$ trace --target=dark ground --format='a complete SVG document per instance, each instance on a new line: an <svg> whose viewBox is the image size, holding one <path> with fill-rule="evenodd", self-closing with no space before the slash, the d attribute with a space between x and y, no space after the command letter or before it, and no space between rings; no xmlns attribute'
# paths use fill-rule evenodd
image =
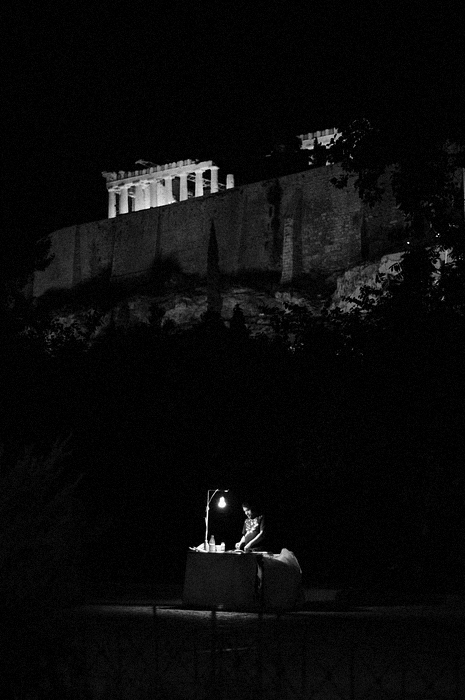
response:
<svg viewBox="0 0 465 700"><path fill-rule="evenodd" d="M281 615L262 615L181 609L178 588L157 589L152 597L114 598L108 602L78 607L64 614L55 630L54 644L50 644L48 679L50 689L61 689L62 697L77 698L221 698L231 700L253 697L269 699L300 698L325 700L366 699L459 700L465 692L465 602L460 598L437 599L415 605L367 606L338 602L334 592L307 591L307 610ZM327 610L317 608L326 604Z"/></svg>

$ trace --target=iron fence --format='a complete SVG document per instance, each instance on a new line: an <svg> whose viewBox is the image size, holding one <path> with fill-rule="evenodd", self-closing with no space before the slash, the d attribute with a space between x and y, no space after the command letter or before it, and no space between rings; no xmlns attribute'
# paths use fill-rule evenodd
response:
<svg viewBox="0 0 465 700"><path fill-rule="evenodd" d="M462 619L353 616L327 613L272 615L187 611L148 606L139 608L134 614L94 615L90 612L72 617L62 628L53 645L48 644L34 677L27 683L18 678L12 686L12 698L39 698L137 700L149 699L236 700L382 700L462 700L465 696L465 631Z"/></svg>

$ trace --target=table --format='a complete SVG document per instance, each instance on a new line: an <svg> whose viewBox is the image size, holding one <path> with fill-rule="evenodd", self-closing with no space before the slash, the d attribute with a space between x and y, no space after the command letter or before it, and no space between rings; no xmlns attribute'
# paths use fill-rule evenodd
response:
<svg viewBox="0 0 465 700"><path fill-rule="evenodd" d="M303 592L300 567L293 553L283 548L280 554L230 553L212 553L200 551L188 551L187 556L183 595L183 606L208 609L215 608L233 611L288 610L296 609L303 599Z"/></svg>

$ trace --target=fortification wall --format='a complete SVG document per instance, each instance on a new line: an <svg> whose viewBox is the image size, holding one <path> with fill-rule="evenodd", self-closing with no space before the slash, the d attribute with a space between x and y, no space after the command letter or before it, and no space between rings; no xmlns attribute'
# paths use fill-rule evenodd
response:
<svg viewBox="0 0 465 700"><path fill-rule="evenodd" d="M330 273L345 269L361 260L363 206L353 188L337 189L329 182L340 170L334 165L283 177L251 184L166 206L129 213L110 219L70 227L51 233L53 261L46 270L35 274L34 295L39 296L51 288L68 288L102 274L109 274L113 280L131 279L148 271L156 257L174 256L186 273L206 274L207 252L210 230L213 222L218 243L220 269L227 274L246 269L282 271L283 281L311 271ZM393 205L387 203L373 230L383 230L384 222L392 219ZM365 224L365 236L374 234Z"/></svg>

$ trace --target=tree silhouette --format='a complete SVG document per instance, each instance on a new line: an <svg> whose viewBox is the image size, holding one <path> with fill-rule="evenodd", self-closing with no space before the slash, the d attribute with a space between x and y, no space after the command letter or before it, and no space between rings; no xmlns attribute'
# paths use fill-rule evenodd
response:
<svg viewBox="0 0 465 700"><path fill-rule="evenodd" d="M221 277L219 263L219 252L214 222L212 220L210 231L207 254L207 310L205 316L205 320L212 321L220 321L221 317L222 304L221 287Z"/></svg>

